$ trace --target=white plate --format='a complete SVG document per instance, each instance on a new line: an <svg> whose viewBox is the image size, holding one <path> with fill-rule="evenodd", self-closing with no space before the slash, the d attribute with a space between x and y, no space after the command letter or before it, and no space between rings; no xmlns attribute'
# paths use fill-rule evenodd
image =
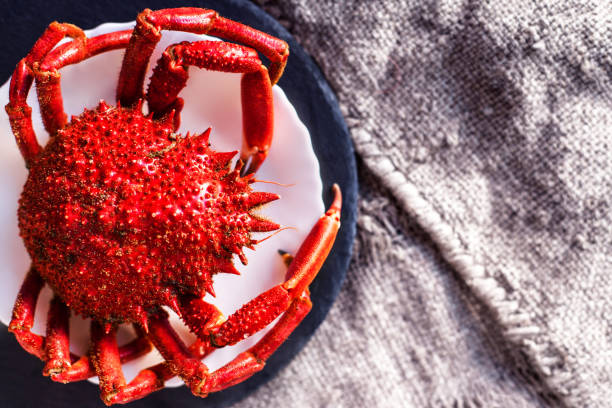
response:
<svg viewBox="0 0 612 408"><path fill-rule="evenodd" d="M204 299L214 304L227 316L254 297L284 280L285 268L277 252L279 248L294 253L324 210L318 161L313 151L308 131L281 89L274 86L274 140L267 159L256 174L258 179L293 185L288 187L261 183L253 184L256 190L273 192L281 195L281 199L268 205L260 211L266 217L284 226L292 227L259 244L254 251L245 250L248 261L247 267L235 260L240 276L222 274L215 276L214 287L217 295L215 299L209 295ZM28 255L18 234L17 217L17 204L27 173L10 128L7 115L0 112L0 238L0 274L2 281L0 288L0 320L7 326L10 320L14 300L30 263ZM211 126L211 145L218 151L240 150L242 136L241 111L239 83L240 75L206 71L194 67L190 69L190 80L180 96L185 99L180 132L200 132ZM105 53L78 64L61 69L64 106L68 115L78 115L86 108L94 108L101 98L114 105L116 84L123 54L123 49ZM217 369L254 344L268 331L271 326L234 346L218 350L203 360L210 370ZM80 355L86 353L89 340L89 322L73 315L70 322L71 337L71 350ZM167 46L180 41L195 41L210 37L180 32L164 31L163 36L151 59L152 67ZM126 381L130 381L141 369L162 361L161 355L155 351L123 366ZM36 311L35 333L44 334L46 317L51 291L46 287L41 294ZM46 143L48 136L43 128L33 87L27 101L33 109L34 128L41 144ZM133 27L132 23L107 23L85 32L89 37ZM171 314L171 322L186 342L190 343L194 339L176 315ZM134 336L130 326L121 327L118 344L123 344ZM0 105L8 102L8 81L0 89ZM165 384L170 387L179 386L183 382L175 378Z"/></svg>

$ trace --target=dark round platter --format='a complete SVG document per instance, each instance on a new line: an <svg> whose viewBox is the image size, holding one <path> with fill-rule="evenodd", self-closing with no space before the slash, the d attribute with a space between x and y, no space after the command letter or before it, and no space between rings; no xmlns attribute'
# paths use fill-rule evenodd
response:
<svg viewBox="0 0 612 408"><path fill-rule="evenodd" d="M334 182L340 184L344 197L341 228L334 247L323 268L311 286L311 295L314 306L310 314L283 345L269 360L264 370L247 381L222 392L213 394L205 399L196 398L184 387L165 389L128 405L132 407L227 407L244 398L273 377L300 351L325 317L338 293L344 278L351 255L352 244L355 233L357 190L356 165L351 141L335 97L316 64L281 25L248 0L210 1L189 1L139 0L127 2L103 1L50 1L35 0L20 2L1 0L0 5L0 51L3 57L0 61L0 83L9 78L16 64L27 52L49 23L55 20L73 23L84 29L89 29L105 22L133 21L138 12L145 8L155 9L188 6L214 9L224 16L241 22L286 40L290 44L291 55L284 75L279 83L310 132L315 152L319 160L324 188L324 200L327 207L331 200L330 187ZM42 376L42 363L22 350L12 335L0 326L0 407L102 407L96 386L88 382L61 385Z"/></svg>

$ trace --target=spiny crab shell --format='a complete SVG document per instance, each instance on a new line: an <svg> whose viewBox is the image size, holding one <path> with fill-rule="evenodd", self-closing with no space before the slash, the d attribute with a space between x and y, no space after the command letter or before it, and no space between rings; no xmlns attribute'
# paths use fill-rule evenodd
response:
<svg viewBox="0 0 612 408"><path fill-rule="evenodd" d="M140 105L135 108L110 107L102 101L99 106L76 117L52 139L31 167L21 199L18 214L21 233L36 270L71 309L83 316L109 322L137 322L146 324L147 312L163 305L176 308L176 298L182 294L204 295L206 291L213 294L212 277L218 272L237 273L232 262L233 254L238 254L242 262L247 262L240 248L255 245L250 232L273 231L279 226L252 213L253 208L278 198L277 194L251 191L252 177L240 177L239 166L232 168L232 159L237 152L216 152L209 147L209 130L199 135L185 136L173 133L173 120L156 121L142 114Z"/></svg>

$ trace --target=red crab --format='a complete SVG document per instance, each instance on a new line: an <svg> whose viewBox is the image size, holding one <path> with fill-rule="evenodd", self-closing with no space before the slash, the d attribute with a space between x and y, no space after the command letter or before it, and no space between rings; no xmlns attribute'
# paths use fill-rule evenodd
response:
<svg viewBox="0 0 612 408"><path fill-rule="evenodd" d="M125 403L162 388L166 380L178 374L195 394L202 397L240 382L263 368L266 359L275 351L311 309L308 288L329 253L339 227L340 189L334 185L335 200L309 233L294 258L287 256L287 281L263 293L225 319L217 308L202 299L206 292L213 293L213 276L218 273L237 273L231 261L234 253L245 263L241 248L257 245L250 232L279 230L278 224L255 216L250 210L278 198L276 194L252 191L253 174L264 160L273 135L272 86L282 74L288 54L287 43L252 28L219 16L213 11L193 7L140 12L135 29L87 38L77 26L53 22L17 66L10 84L10 100L6 108L14 135L29 171L18 211L20 231L33 263L18 294L9 328L25 350L45 361L44 374L59 382L79 381L94 375L99 376L101 397L106 404ZM241 85L244 139L239 163L232 169L233 152L222 153L211 150L208 141L210 130L193 136L176 134L183 101L177 95L186 86L188 66L243 74ZM68 122L63 107L58 69L106 51L126 48L118 83L116 108L103 103ZM145 95L142 87L150 57L163 29L215 35L253 48L225 42L202 41L169 45L158 62ZM276 325L253 347L213 373L200 360L214 349L237 343L268 325L282 314ZM71 311L92 319L90 355L81 357L70 354L68 324ZM152 342L166 362L141 371L128 385L124 379L121 364L150 351ZM46 337L31 333L38 294L46 283L55 292L48 315ZM45 148L37 143L26 98L34 81L44 124L51 137ZM172 329L162 305L172 308L199 339L187 347ZM118 324L132 323L140 336L119 348L116 339ZM269 69L262 65L255 48L270 60ZM143 97L151 113L142 115ZM73 40L55 47L66 35Z"/></svg>

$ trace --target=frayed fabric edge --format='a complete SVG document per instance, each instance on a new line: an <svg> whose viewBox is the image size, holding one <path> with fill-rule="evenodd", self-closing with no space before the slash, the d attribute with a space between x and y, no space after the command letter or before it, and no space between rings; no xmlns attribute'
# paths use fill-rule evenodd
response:
<svg viewBox="0 0 612 408"><path fill-rule="evenodd" d="M367 131L352 132L356 152L360 155L366 165L397 200L401 208L418 223L434 242L443 257L465 282L475 295L486 306L503 329L505 338L512 344L520 347L528 356L532 364L545 380L550 390L558 394L559 398L572 406L582 399L577 391L578 385L574 376L555 355L552 343L542 328L533 322L530 314L522 310L520 300L511 299L505 288L493 277L487 271L466 248L459 236L417 189L378 148Z"/></svg>

